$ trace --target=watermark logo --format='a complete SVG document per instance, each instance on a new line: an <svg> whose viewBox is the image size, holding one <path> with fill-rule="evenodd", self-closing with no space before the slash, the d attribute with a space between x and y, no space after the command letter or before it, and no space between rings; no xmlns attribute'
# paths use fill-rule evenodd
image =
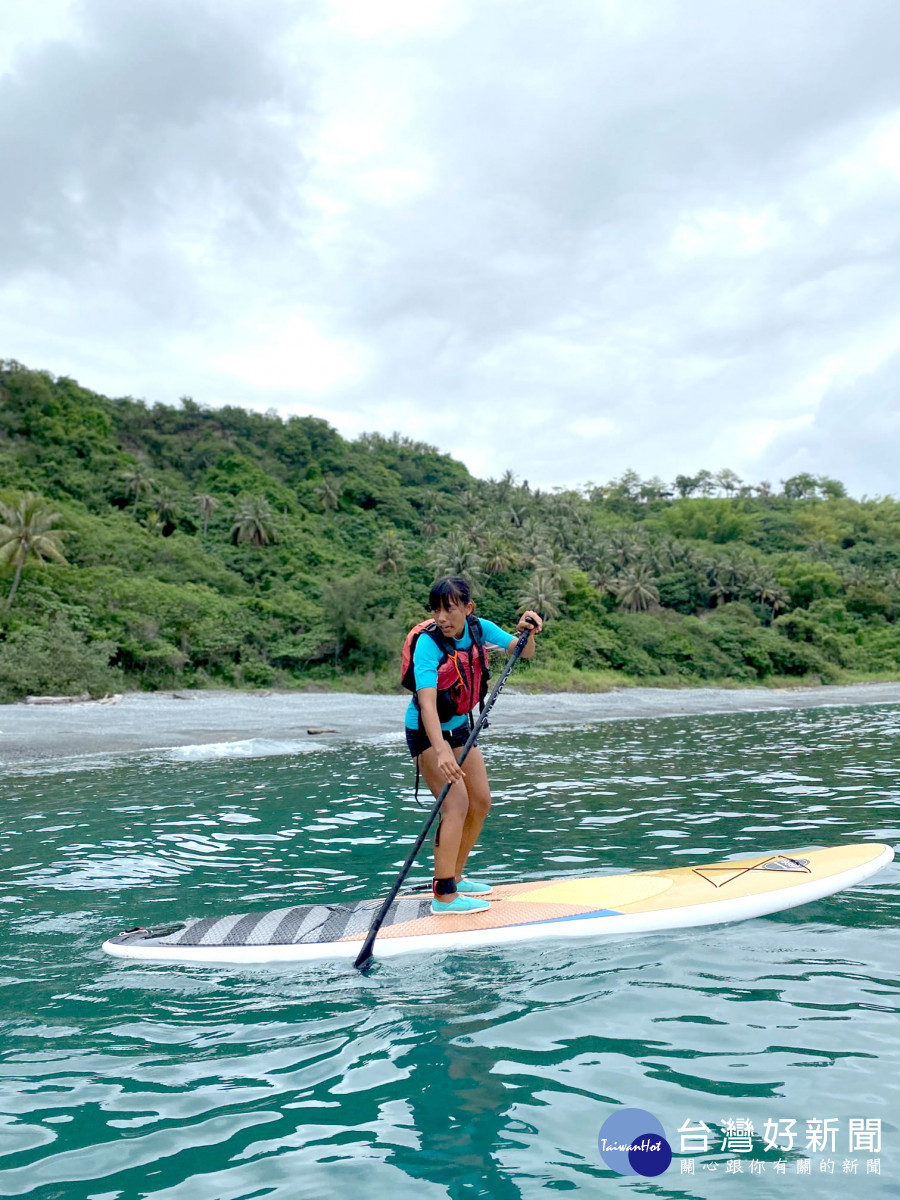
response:
<svg viewBox="0 0 900 1200"><path fill-rule="evenodd" d="M603 1123L598 1138L598 1147L605 1165L621 1175L651 1177L659 1176L667 1170L672 1160L672 1151L661 1122L648 1111L637 1108L625 1108L616 1112Z"/></svg>

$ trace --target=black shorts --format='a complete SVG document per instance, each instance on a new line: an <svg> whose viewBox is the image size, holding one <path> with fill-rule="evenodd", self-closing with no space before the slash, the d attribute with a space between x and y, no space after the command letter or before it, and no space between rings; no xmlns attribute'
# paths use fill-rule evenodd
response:
<svg viewBox="0 0 900 1200"><path fill-rule="evenodd" d="M424 730L420 728L415 729L406 727L406 739L411 757L415 759L425 750L431 746L431 742ZM470 732L468 724L462 724L450 730L443 730L443 739L453 748L462 747L466 742Z"/></svg>

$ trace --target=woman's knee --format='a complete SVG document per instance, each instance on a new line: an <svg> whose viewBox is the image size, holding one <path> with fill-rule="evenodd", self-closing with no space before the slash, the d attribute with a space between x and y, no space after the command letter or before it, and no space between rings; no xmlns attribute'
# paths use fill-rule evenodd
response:
<svg viewBox="0 0 900 1200"><path fill-rule="evenodd" d="M470 807L470 799L462 785L456 784L449 791L442 805L442 812L444 816L449 816L460 819L464 819Z"/></svg>
<svg viewBox="0 0 900 1200"><path fill-rule="evenodd" d="M468 809L469 813L482 818L486 818L491 809L491 799L490 792L486 790L484 791L478 790L469 793L468 798Z"/></svg>

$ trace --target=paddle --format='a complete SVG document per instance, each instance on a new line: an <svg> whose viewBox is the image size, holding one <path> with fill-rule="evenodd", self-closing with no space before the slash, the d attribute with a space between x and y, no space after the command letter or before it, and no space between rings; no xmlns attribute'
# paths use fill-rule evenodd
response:
<svg viewBox="0 0 900 1200"><path fill-rule="evenodd" d="M361 949L353 965L362 971L371 959L373 945L385 917L427 836L451 787L449 780L435 801L427 819L391 890L373 919ZM485 724L489 712L498 697L521 654L534 627L534 622L527 618L529 626L520 636L495 686L491 692L465 744L458 761L462 765Z"/></svg>

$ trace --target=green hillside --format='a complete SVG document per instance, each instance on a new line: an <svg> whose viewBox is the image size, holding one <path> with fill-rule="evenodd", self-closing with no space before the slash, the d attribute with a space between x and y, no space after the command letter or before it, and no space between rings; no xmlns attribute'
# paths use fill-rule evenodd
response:
<svg viewBox="0 0 900 1200"><path fill-rule="evenodd" d="M175 407L102 397L67 379L0 361L0 697L198 686L394 688L402 634L421 617L428 586L437 573L460 572L472 579L481 612L509 626L525 605L550 617L537 662L516 675L521 685L592 690L618 683L851 679L900 673L900 506L894 499L852 500L836 480L800 474L779 487L746 487L730 470L647 482L631 471L607 485L544 494L513 478L479 481L449 455L399 436L367 435L348 443L323 420L203 407L186 397Z"/></svg>

